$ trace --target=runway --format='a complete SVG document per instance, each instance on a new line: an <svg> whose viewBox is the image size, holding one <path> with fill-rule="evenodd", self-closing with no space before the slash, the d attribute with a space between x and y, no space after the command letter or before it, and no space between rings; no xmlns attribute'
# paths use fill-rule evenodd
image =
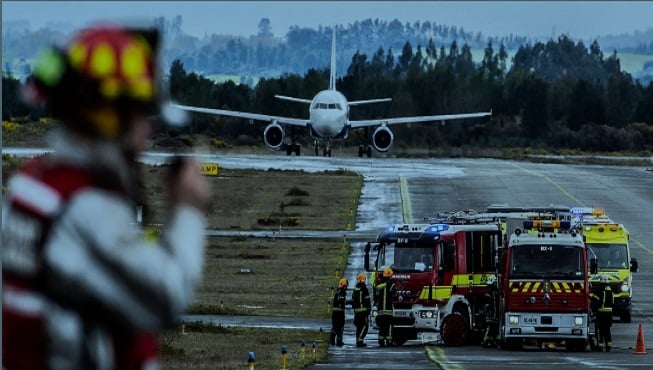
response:
<svg viewBox="0 0 653 370"><path fill-rule="evenodd" d="M468 159L304 158L273 156L269 159L245 156L229 158L214 158L224 168L257 168L300 169L311 171L343 169L361 173L365 179L361 202L357 215L356 232L378 230L391 222L420 222L423 218L432 216L438 211L469 209L482 210L490 204L505 203L515 206L539 206L552 204L603 207L611 217L625 224L631 232L632 255L639 260L640 270L634 277L634 305L633 322L629 324L615 323L613 329L615 347L611 353L575 353L562 350L542 351L532 348L513 352L469 346L459 347L423 346L420 341L409 341L403 348L381 349L375 345L375 332L368 334L369 347L362 349L354 347L352 313L347 313L346 346L332 349L330 363L313 365L313 369L379 369L427 369L431 368L454 369L521 369L527 366L533 369L548 369L559 367L622 369L627 368L645 368L653 366L653 358L632 354L636 341L638 323L643 325L645 338L653 338L653 286L650 266L653 262L653 235L652 220L648 216L653 208L653 173L642 167L540 164L489 159ZM345 274L351 282L362 269L362 243L353 243L352 253Z"/></svg>
<svg viewBox="0 0 653 370"><path fill-rule="evenodd" d="M352 281L362 269L361 251L363 243L356 241L355 234L361 239L369 238L389 223L404 222L418 222L440 211L471 209L482 210L490 204L506 203L512 206L540 206L552 204L603 207L612 218L626 225L630 232L632 256L639 260L640 271L633 275L633 316L630 324L616 322L613 326L614 348L612 353L549 351L527 349L513 352L469 346L459 347L424 346L418 341L409 341L406 346L383 349L376 347L375 332L368 334L369 347L362 349L354 347L352 313L347 312L345 347L332 349L330 363L314 365L313 369L407 369L520 369L527 367L532 369L571 368L636 369L653 367L653 358L645 355L633 355L638 325L643 324L644 337L653 340L653 221L653 172L643 167L547 164L485 159L428 159L289 157L282 155L197 154L201 162L218 163L221 168L238 168L300 170L310 172L344 170L359 172L365 179L357 219L356 230L349 235L353 248L345 275ZM143 162L155 164L166 160L170 153L145 153ZM339 236L340 231L333 231L333 236Z"/></svg>
<svg viewBox="0 0 653 370"><path fill-rule="evenodd" d="M369 347L363 349L354 347L353 314L347 311L346 346L331 348L330 363L314 365L312 369L410 369L522 369L527 366L532 369L571 368L635 369L653 367L653 361L650 357L632 354L635 345L638 325L643 324L644 338L653 338L653 288L651 268L653 261L653 230L650 215L653 208L653 172L641 167L543 164L489 159L442 159L336 158L288 157L272 155L268 156L202 156L202 160L217 161L223 168L300 169L310 172L329 170L348 170L363 174L365 181L357 216L356 233L371 235L391 222L420 222L440 211L471 209L482 210L490 204L506 203L515 206L538 206L554 204L601 207L612 217L627 226L631 234L632 256L638 259L641 270L634 275L633 319L631 324L615 323L613 327L614 349L610 354L590 352L580 353L566 352L562 349L542 351L534 348L511 352L471 346L459 347L423 346L421 341L410 341L404 346L390 349L377 347L374 330L368 336ZM362 243L355 241L345 274L351 282L362 269Z"/></svg>

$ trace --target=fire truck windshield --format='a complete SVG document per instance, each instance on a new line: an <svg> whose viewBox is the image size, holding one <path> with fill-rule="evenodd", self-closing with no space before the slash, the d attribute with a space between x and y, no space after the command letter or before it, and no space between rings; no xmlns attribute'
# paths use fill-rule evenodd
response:
<svg viewBox="0 0 653 370"><path fill-rule="evenodd" d="M379 256L379 269L381 270L386 267L391 267L396 272L420 272L433 271L434 259L434 250L432 246L428 247L419 247L407 246L404 244L397 244L393 243L386 246L385 250Z"/></svg>
<svg viewBox="0 0 653 370"><path fill-rule="evenodd" d="M577 247L557 245L538 244L536 245L522 245L513 247L510 265L510 274L512 278L537 278L560 279L579 279L583 277L584 269L582 249Z"/></svg>
<svg viewBox="0 0 653 370"><path fill-rule="evenodd" d="M627 253L625 244L602 244L588 243L588 247L591 249L590 256L592 257L596 256L598 260L598 267L601 269L624 269L628 268Z"/></svg>

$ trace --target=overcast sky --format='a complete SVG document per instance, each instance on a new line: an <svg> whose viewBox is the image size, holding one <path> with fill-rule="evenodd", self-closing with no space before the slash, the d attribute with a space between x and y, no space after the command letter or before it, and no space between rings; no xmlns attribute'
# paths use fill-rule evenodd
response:
<svg viewBox="0 0 653 370"><path fill-rule="evenodd" d="M653 2L644 1L418 1L10 1L2 0L2 21L28 20L32 28L38 28L52 22L66 22L78 27L98 19L128 21L137 20L148 21L158 16L173 17L181 14L183 21L182 28L185 32L199 37L210 33L241 35L256 35L259 19L266 17L270 19L273 33L277 36L285 35L290 25L309 27L344 25L368 18L377 18L390 21L396 18L403 23L428 20L437 24L461 26L467 31L480 32L487 36L518 35L544 37L566 33L573 37L583 38L645 30L653 26Z"/></svg>

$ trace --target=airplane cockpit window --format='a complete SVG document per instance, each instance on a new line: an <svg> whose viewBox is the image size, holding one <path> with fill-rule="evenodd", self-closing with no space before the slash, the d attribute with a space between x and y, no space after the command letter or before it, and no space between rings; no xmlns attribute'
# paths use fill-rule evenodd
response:
<svg viewBox="0 0 653 370"><path fill-rule="evenodd" d="M318 109L320 104L318 103L316 103L313 105L313 109Z"/></svg>
<svg viewBox="0 0 653 370"><path fill-rule="evenodd" d="M342 107L340 103L336 103L336 107L338 110L342 110Z"/></svg>
<svg viewBox="0 0 653 370"><path fill-rule="evenodd" d="M336 109L336 104L332 103L330 104L328 104L328 109Z"/></svg>

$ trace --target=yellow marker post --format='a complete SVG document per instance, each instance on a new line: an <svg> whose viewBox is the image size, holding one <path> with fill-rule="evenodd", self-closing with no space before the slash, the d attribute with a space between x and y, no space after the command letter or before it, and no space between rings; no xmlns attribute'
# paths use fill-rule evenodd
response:
<svg viewBox="0 0 653 370"><path fill-rule="evenodd" d="M200 165L200 173L205 176L217 176L219 172L219 167L217 163L204 163Z"/></svg>
<svg viewBox="0 0 653 370"><path fill-rule="evenodd" d="M287 356L287 347L284 345L282 345L281 350L281 370L286 370Z"/></svg>
<svg viewBox="0 0 653 370"><path fill-rule="evenodd" d="M300 343L301 353L301 357L302 361L305 360L305 354L306 350L305 345L305 341L302 339Z"/></svg>
<svg viewBox="0 0 653 370"><path fill-rule="evenodd" d="M316 361L317 357L316 350L316 343L314 340L312 343L312 357L313 361ZM321 328L320 330L322 330Z"/></svg>
<svg viewBox="0 0 653 370"><path fill-rule="evenodd" d="M248 366L249 370L254 370L255 368L255 362L256 364L255 356L254 352L249 352L248 357Z"/></svg>

